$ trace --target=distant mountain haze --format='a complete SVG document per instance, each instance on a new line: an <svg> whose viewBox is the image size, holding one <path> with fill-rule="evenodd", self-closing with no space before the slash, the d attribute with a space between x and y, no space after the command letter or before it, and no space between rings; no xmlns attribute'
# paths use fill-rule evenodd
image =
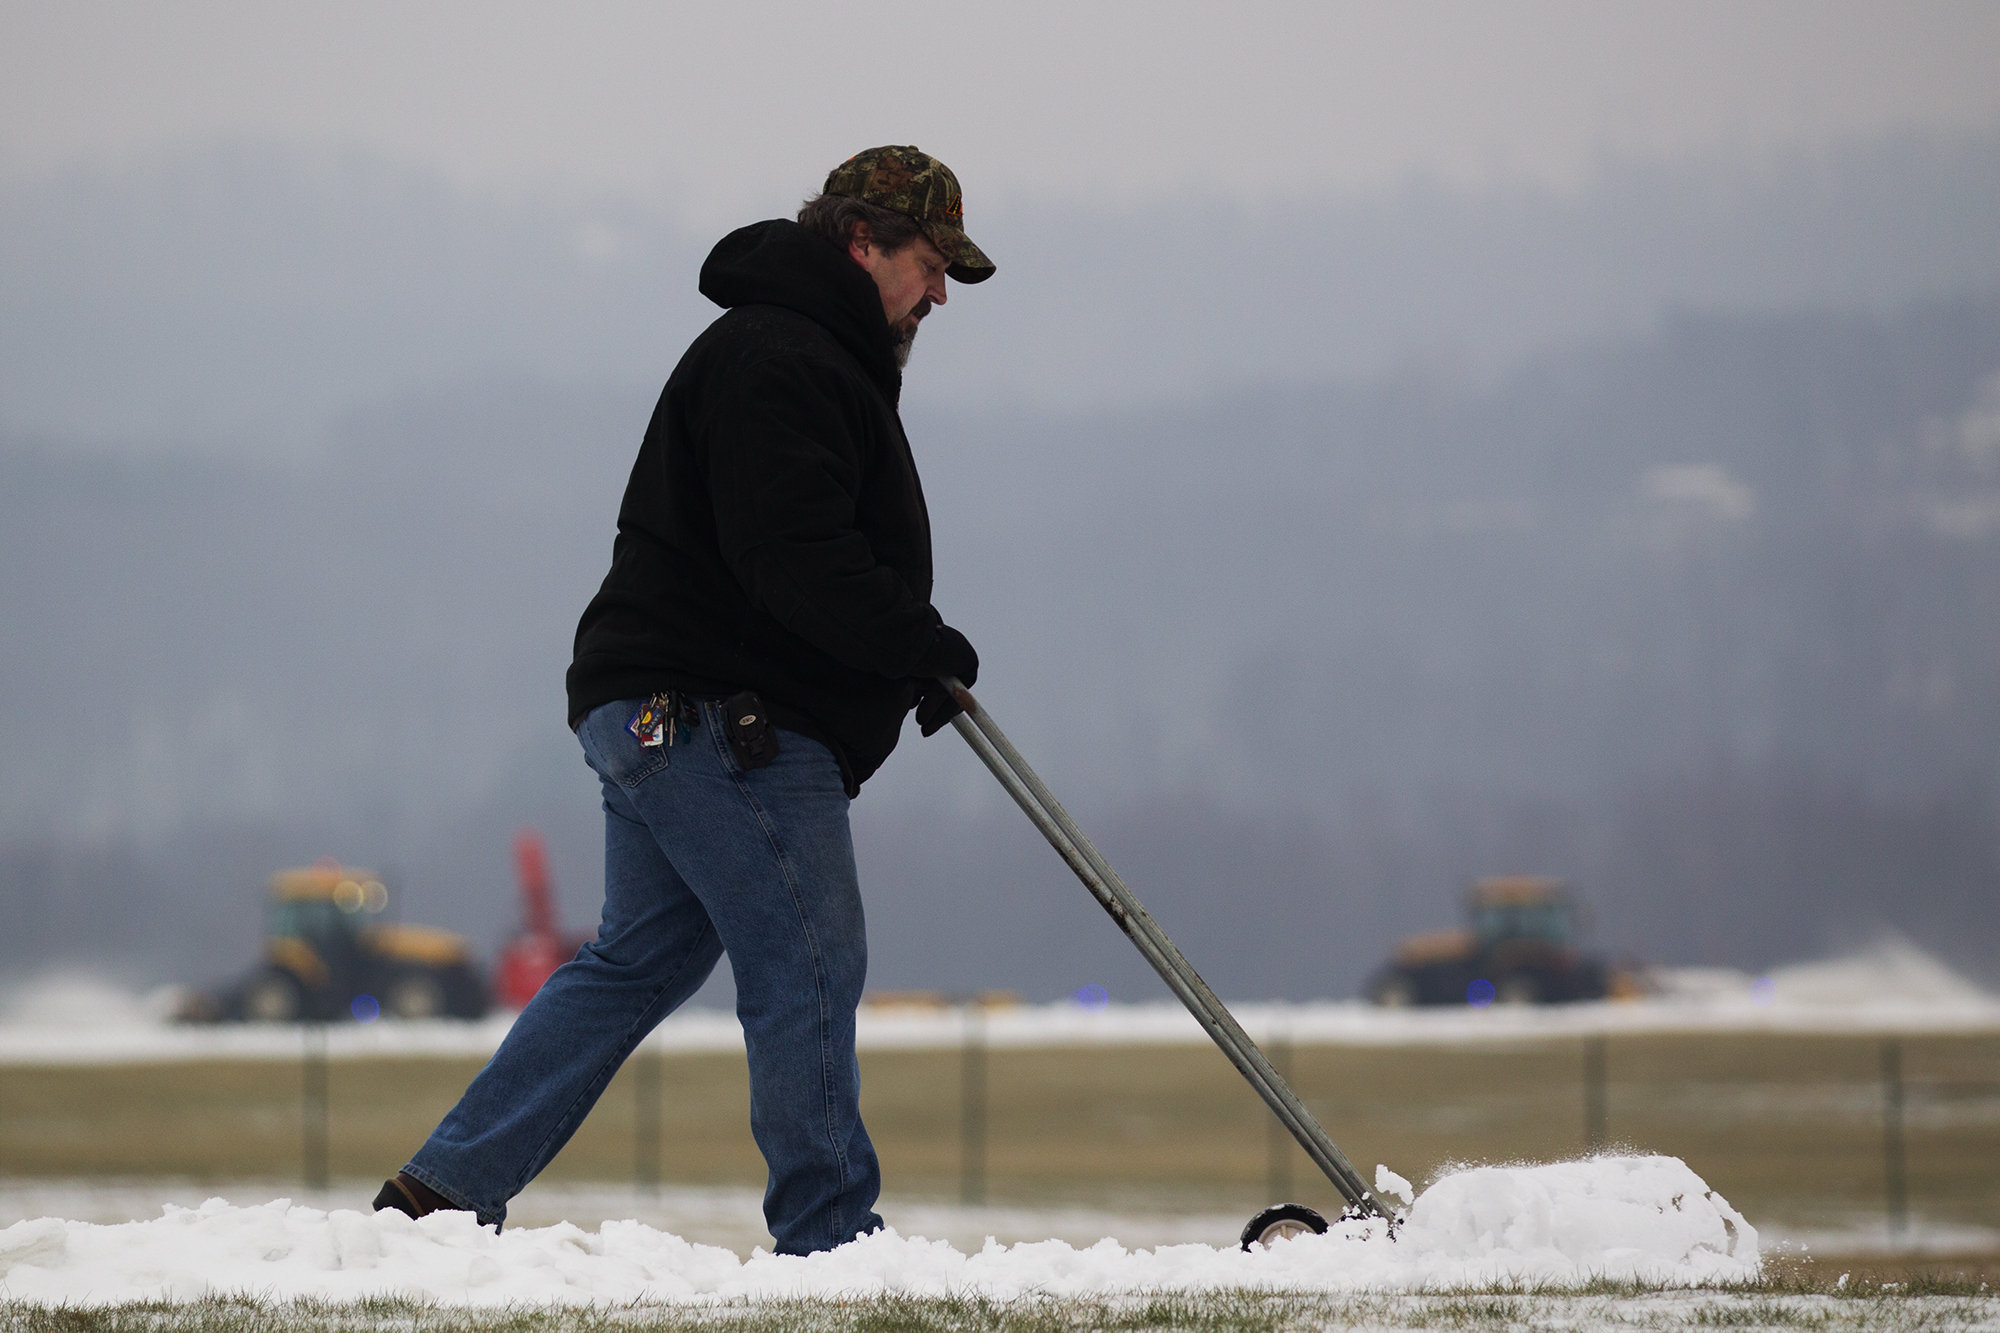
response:
<svg viewBox="0 0 2000 1333"><path fill-rule="evenodd" d="M1896 930L1991 981L2000 918L2000 143L1892 144L1749 166L1613 169L1579 198L1408 191L1258 217L1203 208L1095 220L1000 209L978 234L1002 272L926 323L904 404L937 531L938 602L982 651L981 697L1207 977L1228 997L1348 995L1403 931L1450 924L1471 876L1517 870L1572 877L1607 951L1759 967ZM595 786L563 724L562 678L576 617L606 568L619 495L661 379L710 310L692 285L707 244L639 211L474 200L419 174L247 148L179 158L124 177L68 173L0 187L0 974L74 961L152 980L220 977L254 957L260 884L272 869L331 854L387 873L402 917L468 931L490 950L517 918L507 839L526 823L548 836L565 917L593 915L600 871ZM1157 995L1159 985L956 737L914 731L854 807L878 986Z"/></svg>
<svg viewBox="0 0 2000 1333"><path fill-rule="evenodd" d="M1524 187L1465 193L1417 182L1387 193L1306 195L1254 210L1209 197L1095 213L969 189L976 237L999 260L1001 280L961 291L926 327L909 380L909 402L935 408L1022 404L1080 409L1190 401L1243 384L1307 384L1421 366L1492 377L1545 348L1649 330L1664 308L1754 311L1814 306L1887 310L1910 298L2000 289L2000 137L1911 136L1830 151L1667 165L1606 161L1589 187L1571 195ZM15 435L108 447L297 456L325 443L333 419L360 406L488 374L557 383L628 383L653 388L714 310L695 289L697 266L720 233L690 234L660 210L609 197L588 204L472 194L428 173L368 157L239 144L168 154L121 172L79 167L0 179L0 424Z"/></svg>
<svg viewBox="0 0 2000 1333"><path fill-rule="evenodd" d="M1299 996L1349 992L1400 931L1448 922L1468 877L1508 869L1571 875L1592 901L1603 942L1646 957L1761 965L1892 927L1976 969L2000 936L2000 846L1990 745L2000 714L2000 297L1866 314L1675 317L1650 335L1545 357L1485 388L1410 375L1320 389L1229 393L1177 412L912 414L939 537L940 602L983 648L982 698L1225 993ZM548 832L572 916L595 895L595 791L562 724L561 678L575 616L600 575L643 396L513 382L403 399L346 419L319 461L291 467L165 457L120 462L16 445L0 456L5 624L5 963L122 953L155 976L225 970L255 942L249 904L268 868L329 853L394 871L408 915L497 938L515 915L505 839L524 822ZM1141 965L955 738L911 734L856 807L881 984L1148 991Z"/></svg>

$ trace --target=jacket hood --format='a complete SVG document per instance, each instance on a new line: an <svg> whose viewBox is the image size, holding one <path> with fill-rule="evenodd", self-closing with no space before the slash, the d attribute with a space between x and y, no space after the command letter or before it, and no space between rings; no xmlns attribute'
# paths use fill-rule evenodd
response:
<svg viewBox="0 0 2000 1333"><path fill-rule="evenodd" d="M867 271L853 261L837 246L789 220L775 219L749 225L727 234L714 248L700 270L699 291L726 310L749 305L774 305L794 311L824 326L885 387L893 404L900 392L901 374L895 363L895 335L884 316L879 291Z"/></svg>

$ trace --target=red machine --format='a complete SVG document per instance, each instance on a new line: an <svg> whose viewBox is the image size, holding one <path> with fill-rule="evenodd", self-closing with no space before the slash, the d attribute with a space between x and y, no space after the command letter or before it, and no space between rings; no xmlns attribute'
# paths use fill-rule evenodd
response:
<svg viewBox="0 0 2000 1333"><path fill-rule="evenodd" d="M523 929L502 948L494 968L494 999L499 1004L515 1009L524 1007L556 969L570 960L593 936L564 933L557 924L544 844L538 832L522 828L514 839L514 853L524 912Z"/></svg>

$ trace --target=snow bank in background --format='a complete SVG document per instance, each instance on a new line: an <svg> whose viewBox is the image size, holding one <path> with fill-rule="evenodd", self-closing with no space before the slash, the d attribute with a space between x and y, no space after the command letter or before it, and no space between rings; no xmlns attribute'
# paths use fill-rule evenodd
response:
<svg viewBox="0 0 2000 1333"><path fill-rule="evenodd" d="M1483 1167L1447 1175L1418 1197L1394 1242L1379 1223L1343 1223L1327 1236L1295 1238L1252 1253L1190 1244L1129 1251L1108 1238L1085 1248L1051 1240L961 1252L945 1242L884 1232L807 1259L755 1253L749 1259L631 1222L605 1222L595 1234L567 1223L494 1235L460 1213L412 1221L398 1213L325 1212L281 1200L249 1208L214 1200L196 1209L170 1208L157 1220L104 1226L42 1218L0 1229L0 1297L43 1303L98 1304L145 1299L186 1301L221 1292L347 1300L392 1293L470 1305L648 1301L689 1302L879 1295L1077 1296L1244 1287L1287 1290L1408 1289L1507 1281L1565 1284L1602 1276L1681 1284L1751 1278L1759 1267L1757 1232L1677 1158L1608 1156L1547 1166Z"/></svg>
<svg viewBox="0 0 2000 1333"><path fill-rule="evenodd" d="M60 969L43 973L0 991L0 1023L19 1026L109 1027L161 1023L171 1014L173 994L164 990L140 997L116 982L87 971Z"/></svg>
<svg viewBox="0 0 2000 1333"><path fill-rule="evenodd" d="M1887 1000L1937 1006L1958 1006L1992 1002L1993 998L1966 978L1906 940L1890 937L1861 953L1845 957L1775 968L1769 973L1771 1000L1821 1006L1845 1006L1868 1000Z"/></svg>
<svg viewBox="0 0 2000 1333"><path fill-rule="evenodd" d="M1658 969L1656 994L1635 1000L1557 1005L1380 1009L1359 1001L1232 1004L1232 1011L1253 1039L1379 1045L1522 1040L1587 1033L1758 1031L1840 1032L2000 1032L2000 1001L1906 941L1889 941L1852 957L1776 969L1762 978L1728 968ZM173 993L134 998L103 982L54 975L13 990L0 1007L0 1064L77 1064L222 1059L298 1059L308 1038L336 1059L406 1056L490 1056L512 1023L507 1012L473 1023L451 1021L339 1023L304 1034L298 1026L250 1024L178 1025L164 1021ZM864 1050L954 1048L973 1037L995 1049L1134 1044L1207 1044L1209 1037L1179 1003L1161 1002L1087 1006L1073 1002L995 1007L976 1014L943 1005L865 1005L858 1018L858 1042ZM684 1008L647 1037L646 1049L673 1052L741 1051L742 1033L733 1013Z"/></svg>

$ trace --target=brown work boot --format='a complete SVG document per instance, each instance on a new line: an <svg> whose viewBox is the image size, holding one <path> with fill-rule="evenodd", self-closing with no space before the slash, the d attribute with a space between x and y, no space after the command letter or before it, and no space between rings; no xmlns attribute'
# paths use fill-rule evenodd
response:
<svg viewBox="0 0 2000 1333"><path fill-rule="evenodd" d="M400 1172L385 1183L373 1202L374 1211L396 1209L415 1219L437 1211L466 1211L427 1185L404 1172Z"/></svg>

